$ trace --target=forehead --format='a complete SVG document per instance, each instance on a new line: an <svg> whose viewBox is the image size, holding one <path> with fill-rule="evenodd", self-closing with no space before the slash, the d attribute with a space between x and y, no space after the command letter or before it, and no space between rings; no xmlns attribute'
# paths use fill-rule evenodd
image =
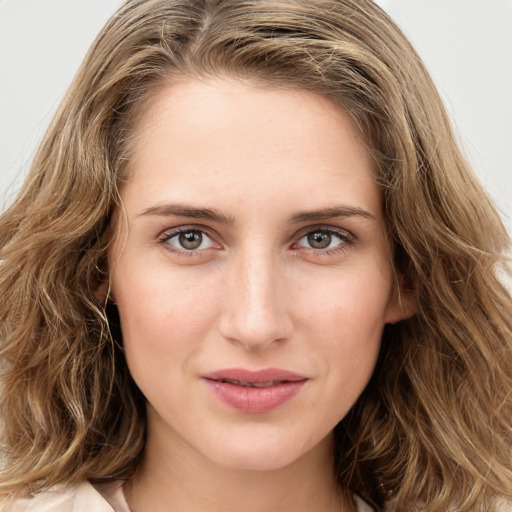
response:
<svg viewBox="0 0 512 512"><path fill-rule="evenodd" d="M279 191L289 194L303 194L308 190L308 201L331 199L334 203L339 201L338 195L351 195L357 200L379 201L379 193L373 176L374 164L372 157L349 115L328 98L307 91L261 87L251 83L218 78L209 80L184 80L158 89L148 101L133 130L131 141L130 177L127 184L133 183L132 189L161 200L165 189L173 196L182 184L207 198L215 199L222 188L229 187L231 194L264 193Z"/></svg>
<svg viewBox="0 0 512 512"><path fill-rule="evenodd" d="M250 136L256 144L264 141L267 130L270 126L281 125L291 137L303 135L313 139L315 143L329 143L328 133L333 127L347 133L351 140L363 153L367 153L365 137L342 106L326 96L298 88L294 89L274 86L266 82L247 79L238 79L227 76L194 78L184 76L173 78L172 82L160 84L152 89L135 117L130 136L131 149L140 149L140 142L145 145L144 135L151 129L159 129L173 120L178 128L174 138L178 140L186 136L183 128L210 132L243 124L250 130ZM291 124L290 110L295 112L295 121L302 122Z"/></svg>

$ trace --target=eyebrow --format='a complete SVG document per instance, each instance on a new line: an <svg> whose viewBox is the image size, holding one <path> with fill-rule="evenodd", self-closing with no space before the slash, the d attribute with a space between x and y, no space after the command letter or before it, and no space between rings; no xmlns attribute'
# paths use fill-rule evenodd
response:
<svg viewBox="0 0 512 512"><path fill-rule="evenodd" d="M195 219L208 220L223 224L234 224L234 219L225 215L217 209L203 208L197 208L186 205L176 204L164 204L162 205L157 205L147 208L143 212L137 216L160 216L167 217L174 216Z"/></svg>
<svg viewBox="0 0 512 512"><path fill-rule="evenodd" d="M318 210L297 213L291 217L291 222L296 223L300 223L310 221L343 217L350 217L357 216L372 220L376 220L376 216L363 209L356 207L341 205Z"/></svg>
<svg viewBox="0 0 512 512"><path fill-rule="evenodd" d="M163 204L153 206L144 210L137 216L159 216L168 217L173 216L212 221L222 224L234 224L234 218L227 216L217 209L207 208L198 208L181 204ZM298 213L293 215L290 220L293 223L298 223L333 218L358 216L364 218L372 220L376 220L375 216L366 210L356 207L341 205L318 210L307 211Z"/></svg>

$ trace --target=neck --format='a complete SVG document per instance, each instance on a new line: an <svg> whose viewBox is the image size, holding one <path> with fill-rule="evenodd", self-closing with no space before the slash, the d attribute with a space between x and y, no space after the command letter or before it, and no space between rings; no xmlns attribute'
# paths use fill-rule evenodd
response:
<svg viewBox="0 0 512 512"><path fill-rule="evenodd" d="M312 450L285 467L262 471L226 468L211 461L178 440L161 442L155 432L149 432L144 457L134 477L125 484L125 494L132 512L160 512L177 509L182 512L224 512L228 511L245 512L281 512L288 509L297 512L352 512L355 508L350 494L341 491L335 479L333 469L333 439L328 437Z"/></svg>

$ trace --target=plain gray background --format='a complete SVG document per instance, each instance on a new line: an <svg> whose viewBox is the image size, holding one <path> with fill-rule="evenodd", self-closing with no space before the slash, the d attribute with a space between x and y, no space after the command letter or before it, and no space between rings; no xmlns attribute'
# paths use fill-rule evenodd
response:
<svg viewBox="0 0 512 512"><path fill-rule="evenodd" d="M477 173L492 195L510 232L512 225L512 0L378 0L379 4L389 12L413 42L429 68L446 102L465 152ZM106 20L120 4L120 0L0 0L0 212L13 199L46 126L90 44Z"/></svg>

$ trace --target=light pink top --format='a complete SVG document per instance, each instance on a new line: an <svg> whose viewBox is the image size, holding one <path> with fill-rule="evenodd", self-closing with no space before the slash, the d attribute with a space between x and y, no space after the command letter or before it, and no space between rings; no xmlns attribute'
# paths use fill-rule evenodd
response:
<svg viewBox="0 0 512 512"><path fill-rule="evenodd" d="M71 487L62 486L31 497L18 500L13 503L1 505L0 511L11 512L130 512L122 490L122 482L117 481L104 484L98 484L92 485L88 482L84 482L79 485ZM359 512L372 512L371 508L360 499L355 497Z"/></svg>

